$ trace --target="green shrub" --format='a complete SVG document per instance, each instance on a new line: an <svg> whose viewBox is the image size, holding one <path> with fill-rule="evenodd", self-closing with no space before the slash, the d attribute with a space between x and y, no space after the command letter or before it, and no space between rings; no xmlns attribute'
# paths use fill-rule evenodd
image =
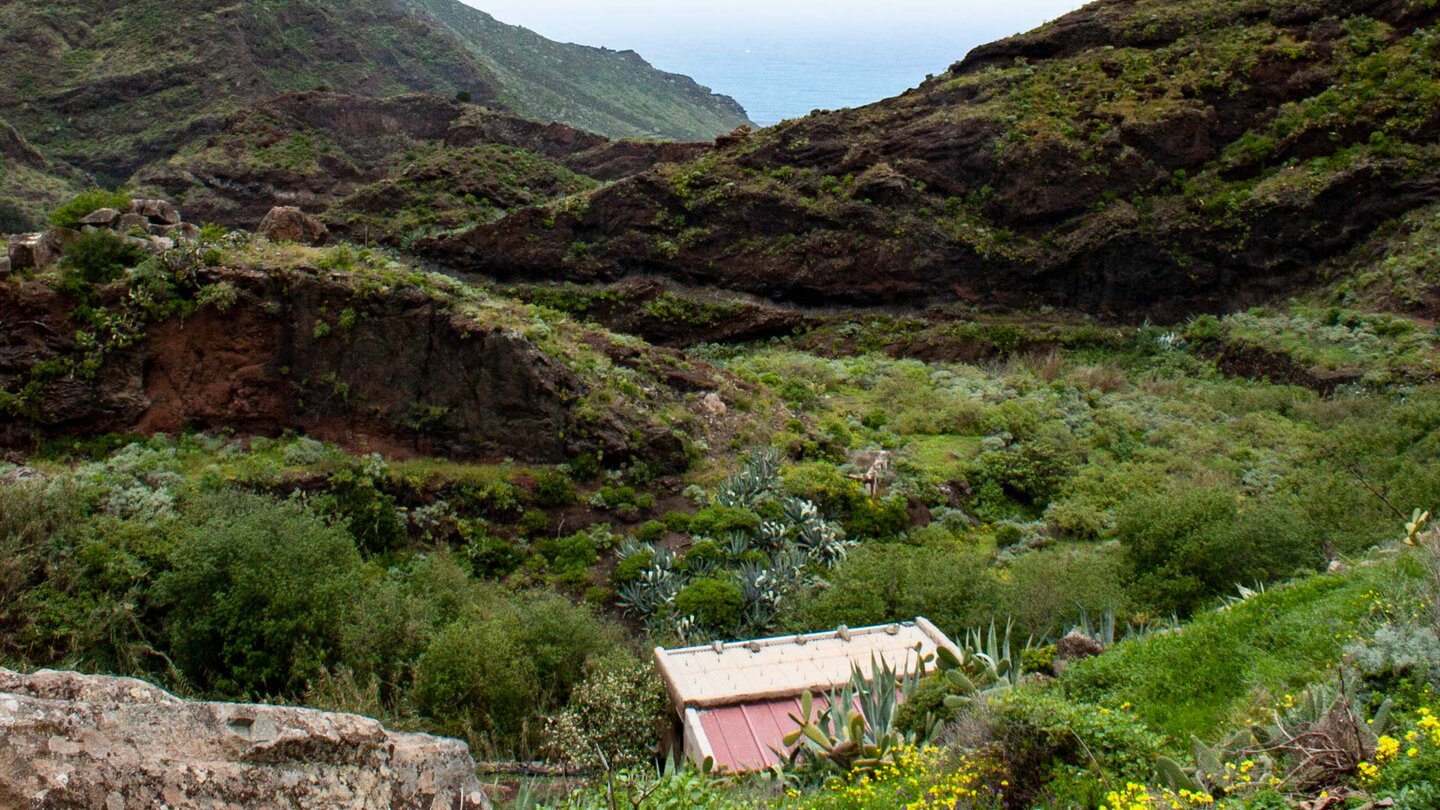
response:
<svg viewBox="0 0 1440 810"><path fill-rule="evenodd" d="M121 277L126 270L137 265L146 258L146 252L110 230L99 230L81 234L66 246L59 265L65 275L67 284L75 286L108 283Z"/></svg>
<svg viewBox="0 0 1440 810"><path fill-rule="evenodd" d="M534 473L534 500L537 505L544 507L565 507L576 502L576 493L574 484L563 471L552 469L543 469Z"/></svg>
<svg viewBox="0 0 1440 810"><path fill-rule="evenodd" d="M804 629L819 630L845 624L853 627L909 620L924 615L949 635L986 622L995 615L994 584L988 573L986 556L976 549L955 547L919 547L897 544L859 545L832 573L828 587L790 606Z"/></svg>
<svg viewBox="0 0 1440 810"><path fill-rule="evenodd" d="M714 569L724 564L726 555L715 542L703 540L690 545L679 565L687 572L701 572Z"/></svg>
<svg viewBox="0 0 1440 810"><path fill-rule="evenodd" d="M676 610L680 615L693 617L701 626L716 630L728 630L739 625L743 603L741 588L735 582L711 578L702 578L689 582L675 597Z"/></svg>
<svg viewBox="0 0 1440 810"><path fill-rule="evenodd" d="M644 571L650 567L654 560L654 553L647 551L642 551L625 558L617 565L612 578L617 585L634 581L638 579Z"/></svg>
<svg viewBox="0 0 1440 810"><path fill-rule="evenodd" d="M35 223L29 214L15 202L9 199L0 199L0 234L11 234L28 232L34 230Z"/></svg>
<svg viewBox="0 0 1440 810"><path fill-rule="evenodd" d="M907 499L899 495L892 495L883 499L877 500L867 498L859 500L843 523L848 536L860 539L894 540L905 532L910 526Z"/></svg>
<svg viewBox="0 0 1440 810"><path fill-rule="evenodd" d="M519 739L526 720L538 702L536 683L538 675L536 663L526 650L520 628L499 618L477 619L468 618L453 622L440 631L417 662L412 698L419 712L433 722L438 732L494 746Z"/></svg>
<svg viewBox="0 0 1440 810"><path fill-rule="evenodd" d="M524 563L526 556L515 544L503 538L494 537L485 531L483 524L463 520L461 524L461 536L467 542L460 552L470 563L474 574L479 577L503 577L511 573Z"/></svg>
<svg viewBox="0 0 1440 810"><path fill-rule="evenodd" d="M169 608L163 624L175 664L199 687L235 697L295 693L307 677L334 662L348 607L357 598L360 558L352 539L341 527L328 524L301 505L248 494L224 493L200 498L187 506L171 559L173 569L159 578L160 602Z"/></svg>
<svg viewBox="0 0 1440 810"><path fill-rule="evenodd" d="M94 189L80 194L70 201L57 208L50 216L50 223L56 227L78 229L84 217L102 208L112 208L123 211L127 210L131 201L130 194L121 191L112 192L99 189Z"/></svg>
<svg viewBox="0 0 1440 810"><path fill-rule="evenodd" d="M551 747L565 760L587 768L625 769L646 765L653 758L661 721L666 715L669 705L664 689L653 668L630 657L617 655L600 659L586 667L585 675L572 691L569 700L547 729Z"/></svg>
<svg viewBox="0 0 1440 810"><path fill-rule="evenodd" d="M1205 314L1195 318L1188 323L1183 333L1184 340L1194 343L1201 343L1217 341L1223 338L1225 334L1225 328L1220 319L1213 315Z"/></svg>
<svg viewBox="0 0 1440 810"><path fill-rule="evenodd" d="M536 548L546 559L554 571L561 572L583 571L594 565L599 559L598 547L594 538L588 532L579 532L566 537L543 539L537 542Z"/></svg>
<svg viewBox="0 0 1440 810"><path fill-rule="evenodd" d="M738 531L749 533L758 530L761 524L761 517L753 511L744 508L718 505L710 505L689 518L689 532L697 536L722 537L729 532Z"/></svg>
<svg viewBox="0 0 1440 810"><path fill-rule="evenodd" d="M634 536L637 541L644 543L655 543L661 541L670 531L665 522L654 520L650 520L643 524L635 530Z"/></svg>
<svg viewBox="0 0 1440 810"><path fill-rule="evenodd" d="M507 481L493 478L488 476L467 474L452 484L448 491L450 499L465 513L497 518L512 516L520 511L521 504L517 488Z"/></svg>
<svg viewBox="0 0 1440 810"><path fill-rule="evenodd" d="M1189 613L1204 599L1235 591L1235 586L1271 582L1307 566L1318 567L1324 560L1321 543L1303 506L1272 498L1238 504L1235 492L1221 488L1186 488L1161 495L1138 498L1122 506L1116 531L1135 573L1135 594L1160 613Z"/></svg>
<svg viewBox="0 0 1440 810"><path fill-rule="evenodd" d="M345 521L360 548L369 553L382 553L399 547L408 537L407 527L396 506L394 498L380 488L375 479L384 476L378 470L368 470L364 464L337 471L330 479L330 493L315 500L317 506L336 515Z"/></svg>
<svg viewBox="0 0 1440 810"><path fill-rule="evenodd" d="M997 701L993 733L999 743L999 755L1011 786L1006 799L1017 802L1016 806L1051 805L1042 799L1048 786L1073 780L1077 772L1086 774L1086 782L1095 783L1095 768L1104 782L1123 784L1129 781L1144 783L1151 778L1163 738L1140 721L1125 713L1065 699L1058 690L1029 688L1011 692Z"/></svg>

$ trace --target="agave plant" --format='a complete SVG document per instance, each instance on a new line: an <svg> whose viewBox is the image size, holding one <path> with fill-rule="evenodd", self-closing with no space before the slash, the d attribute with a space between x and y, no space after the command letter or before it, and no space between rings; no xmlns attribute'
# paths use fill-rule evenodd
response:
<svg viewBox="0 0 1440 810"><path fill-rule="evenodd" d="M972 628L963 635L958 653L942 646L937 652L938 667L945 679L948 691L944 701L947 708L958 709L969 706L980 700L1013 689L1020 684L1024 676L1022 659L1012 653L1012 625L1008 621L1002 636L993 621L987 630Z"/></svg>
<svg viewBox="0 0 1440 810"><path fill-rule="evenodd" d="M920 742L917 735L896 728L896 720L901 695L913 692L923 671L923 666L902 677L887 664L872 659L870 676L853 666L850 681L826 696L826 707L816 714L813 697L809 691L802 694L800 715L789 715L798 727L782 739L788 750L784 759L792 768L802 762L845 773L870 772L891 761L896 750Z"/></svg>

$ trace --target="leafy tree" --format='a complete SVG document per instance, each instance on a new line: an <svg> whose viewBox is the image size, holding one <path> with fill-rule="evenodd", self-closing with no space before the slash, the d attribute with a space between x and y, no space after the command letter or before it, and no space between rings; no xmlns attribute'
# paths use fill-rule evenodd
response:
<svg viewBox="0 0 1440 810"><path fill-rule="evenodd" d="M329 524L296 502L278 502L260 495L226 492L200 497L189 505L171 557L172 570L160 576L160 601L169 608L164 627L177 666L201 688L238 696L297 693L309 675L334 662L350 605L358 598L360 557L352 539L342 527Z"/></svg>

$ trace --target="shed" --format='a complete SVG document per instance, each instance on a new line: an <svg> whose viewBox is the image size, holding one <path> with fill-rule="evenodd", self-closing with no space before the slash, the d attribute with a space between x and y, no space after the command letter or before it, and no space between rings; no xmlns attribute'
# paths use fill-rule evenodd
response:
<svg viewBox="0 0 1440 810"><path fill-rule="evenodd" d="M912 674L942 646L959 653L953 642L922 616L914 621L854 629L841 626L838 630L672 649L655 648L655 661L681 723L681 735L685 757L698 764L711 757L717 770L740 772L766 769L780 760L775 751L784 751L783 737L797 727L790 715L800 713L800 695L809 690L823 708L825 693L847 684L856 668L868 675L872 661L883 662L900 674Z"/></svg>

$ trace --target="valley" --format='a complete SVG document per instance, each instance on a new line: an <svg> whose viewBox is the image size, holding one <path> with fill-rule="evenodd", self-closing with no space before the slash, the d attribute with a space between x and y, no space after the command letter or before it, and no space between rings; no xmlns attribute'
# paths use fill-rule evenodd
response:
<svg viewBox="0 0 1440 810"><path fill-rule="evenodd" d="M470 808L1306 808L1432 808L1440 801L1440 540L1428 514L1440 505L1440 173L1440 8L1423 0L1223 1L1101 0L1032 32L982 47L901 97L752 130L738 105L619 53L546 42L451 2L194 5L195 22L162 39L145 2L104 17L18 0L0 6L0 43L26 45L0 74L0 230L11 232L0 278L0 668L0 723L18 743L1 761L0 806L86 807L120 796L259 804L248 785L272 778L275 806L428 806L443 789ZM743 774L691 756L677 684L652 664L656 647L758 657L763 643L905 631L932 625L954 645L903 672L856 660L850 693L763 694L805 706L773 769ZM86 718L106 718L104 746L142 765L86 769ZM208 782L146 777L160 748L222 776ZM211 37L234 54L199 89L196 61ZM143 743L157 722L179 724L194 745ZM125 43L161 37L146 67ZM119 102L84 102L123 85Z"/></svg>

